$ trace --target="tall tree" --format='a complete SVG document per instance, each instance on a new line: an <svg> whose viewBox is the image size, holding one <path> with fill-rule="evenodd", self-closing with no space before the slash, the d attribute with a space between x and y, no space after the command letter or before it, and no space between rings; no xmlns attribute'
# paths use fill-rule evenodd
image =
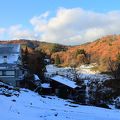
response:
<svg viewBox="0 0 120 120"><path fill-rule="evenodd" d="M27 46L26 46L25 50L23 54L23 65L24 67L28 67L29 61L29 54Z"/></svg>
<svg viewBox="0 0 120 120"><path fill-rule="evenodd" d="M46 54L41 50L40 51L36 51L37 56L36 63L35 73L39 76L42 81L46 80L45 79L45 74L44 74L46 70L45 58Z"/></svg>

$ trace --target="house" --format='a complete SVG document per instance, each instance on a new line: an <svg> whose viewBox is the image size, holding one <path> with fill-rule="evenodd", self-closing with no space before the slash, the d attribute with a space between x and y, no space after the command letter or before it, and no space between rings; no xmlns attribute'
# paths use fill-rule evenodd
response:
<svg viewBox="0 0 120 120"><path fill-rule="evenodd" d="M58 97L65 98L76 99L76 98L78 94L76 94L80 92L82 88L80 86L76 85L76 82L72 81L69 79L63 76L57 75L55 75L55 76L51 78L50 82L50 86L52 89L52 93L58 96Z"/></svg>
<svg viewBox="0 0 120 120"><path fill-rule="evenodd" d="M23 79L23 76L26 72L26 70L22 68L21 48L20 44L0 44L0 80L4 82L5 83L9 84L13 86L19 86L20 81Z"/></svg>

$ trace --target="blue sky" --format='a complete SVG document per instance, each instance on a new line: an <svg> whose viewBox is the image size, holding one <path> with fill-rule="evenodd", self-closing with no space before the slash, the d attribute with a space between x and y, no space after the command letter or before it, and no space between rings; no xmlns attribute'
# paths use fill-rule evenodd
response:
<svg viewBox="0 0 120 120"><path fill-rule="evenodd" d="M119 10L120 8L120 0L0 0L0 13L1 17L0 20L0 26L6 27L6 26L14 24L21 24L21 23L26 25L29 19L33 17L35 15L40 15L42 13L46 11L51 11L53 15L56 11L56 9L60 7L71 8L79 7L87 10L91 10L99 12L104 12L114 10Z"/></svg>
<svg viewBox="0 0 120 120"><path fill-rule="evenodd" d="M115 22L117 23L119 19L120 5L120 0L0 0L0 16L1 14L0 21L0 39L17 39L17 34L18 36L18 40L20 37L24 39L24 37L23 33L25 33L25 38L27 38L26 35L33 33L36 34L32 36L37 36L37 38L44 41L55 42L61 43L59 39L63 39L66 40L65 44L68 44L68 42L71 44L77 44L86 42L108 34L119 34L118 29L117 27L113 23ZM74 27L70 27L71 31L70 30L68 35L67 30L63 33L63 37L61 33L59 38L55 37L59 35L54 34L60 32L57 30L63 30L59 26L62 26L60 22L58 23L57 23L63 17L63 20L65 17L69 18L69 15L75 15L71 13L73 12L77 13L78 10L78 14L79 18L78 25L79 26L80 26L79 21L82 19L86 18L86 22L86 23L83 24L88 24L88 26L92 25L95 22L92 18L89 22L89 16L88 14L88 19L85 17L90 11L93 16L92 11L96 16L95 21L99 13L99 17L105 16L106 17L105 21L110 22L108 28L109 28L113 29L109 32L101 32L105 34L97 35L96 36L94 32L101 31L106 30L97 25L98 24L103 24L107 25L102 20L97 23L96 22L96 26L87 28L84 31L84 28L81 32L80 29L76 28L72 29ZM83 34L91 34L86 32L89 30L91 30L90 32L96 37L92 37L88 41L85 35L84 37ZM56 14L60 13L61 8L63 11L63 15L65 11L66 12L65 16L60 16ZM53 18L57 18L57 22L56 21L55 20L56 27L52 24L51 26L51 21L53 21ZM74 20L69 23L73 26L77 24L74 23L75 20ZM43 27L47 29L42 30L38 30L38 27ZM46 17L40 17L47 12L48 12L48 16L47 14ZM64 20L64 24L63 28L64 30L65 29L67 18L66 21ZM73 38L81 39L85 39L82 41L74 40ZM118 11L111 15L107 14L110 12L115 12L113 11ZM112 15L117 19L112 21ZM17 32L16 34L12 36L12 35L16 30ZM34 21L31 25L31 20L33 21L34 17ZM48 40L50 34L51 40ZM109 26L112 22L113 26ZM87 14L81 16L81 14ZM53 25L55 29L53 31ZM77 32L72 32L73 30ZM44 24L44 26L42 25L40 24ZM114 31L114 27L116 28ZM76 15L77 16L72 16L74 17L78 16ZM107 18L108 16L109 20ZM51 33L52 30L52 34L49 33ZM76 9L79 8L81 9ZM66 36L64 35L67 34Z"/></svg>

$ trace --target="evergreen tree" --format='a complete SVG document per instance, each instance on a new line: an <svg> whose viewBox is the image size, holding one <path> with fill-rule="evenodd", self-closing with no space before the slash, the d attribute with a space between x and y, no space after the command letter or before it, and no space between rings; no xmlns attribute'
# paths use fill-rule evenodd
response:
<svg viewBox="0 0 120 120"><path fill-rule="evenodd" d="M84 54L86 57L86 51L83 49L78 49L76 52L76 56L80 54Z"/></svg>
<svg viewBox="0 0 120 120"><path fill-rule="evenodd" d="M61 64L60 58L58 54L55 59L55 64L57 65Z"/></svg>
<svg viewBox="0 0 120 120"><path fill-rule="evenodd" d="M24 67L28 67L29 61L29 54L27 46L26 46L25 50L23 54L23 65Z"/></svg>
<svg viewBox="0 0 120 120"><path fill-rule="evenodd" d="M43 82L45 79L45 75L44 74L46 70L46 66L45 62L44 58L45 60L45 53L44 52L40 50L41 51L37 51L37 56L38 56L36 61L35 72L40 78Z"/></svg>

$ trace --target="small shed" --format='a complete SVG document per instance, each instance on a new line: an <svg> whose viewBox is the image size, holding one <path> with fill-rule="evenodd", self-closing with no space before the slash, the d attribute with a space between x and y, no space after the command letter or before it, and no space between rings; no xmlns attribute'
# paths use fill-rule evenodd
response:
<svg viewBox="0 0 120 120"><path fill-rule="evenodd" d="M79 86L76 85L76 82L72 81L69 79L65 77L59 75L55 75L57 76L52 77L50 83L50 85L52 89L52 93L58 96L58 97L65 98L69 98L73 99L75 96L78 89L79 91Z"/></svg>
<svg viewBox="0 0 120 120"><path fill-rule="evenodd" d="M42 83L41 86L41 94L46 95L50 95L51 93L51 88L49 83Z"/></svg>

